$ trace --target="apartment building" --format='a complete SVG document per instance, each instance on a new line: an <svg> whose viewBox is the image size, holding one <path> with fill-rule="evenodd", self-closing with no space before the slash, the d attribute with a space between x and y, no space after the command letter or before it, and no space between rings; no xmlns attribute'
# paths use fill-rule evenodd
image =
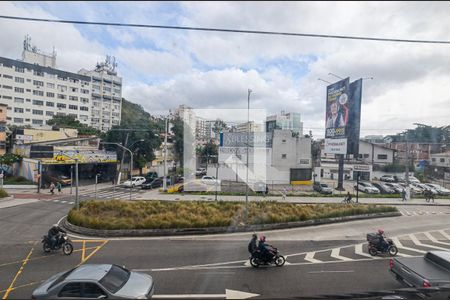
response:
<svg viewBox="0 0 450 300"><path fill-rule="evenodd" d="M0 57L0 104L7 105L7 125L28 126L35 128L45 127L48 121L56 115L68 115L73 116L82 123L105 132L113 126L120 125L122 97L122 81L115 70L116 65L108 56L106 61L100 64L92 71L82 70L77 73L68 72L56 68L56 52L47 54L31 46L30 38L26 36L24 43L22 59L18 60Z"/></svg>

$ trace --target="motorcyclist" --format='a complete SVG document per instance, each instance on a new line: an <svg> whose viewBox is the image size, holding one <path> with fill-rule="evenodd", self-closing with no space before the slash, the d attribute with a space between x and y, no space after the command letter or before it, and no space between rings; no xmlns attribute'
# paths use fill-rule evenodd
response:
<svg viewBox="0 0 450 300"><path fill-rule="evenodd" d="M388 249L389 245L384 234L384 230L382 229L378 229L378 231L377 235L379 239L379 245L382 250L385 251Z"/></svg>
<svg viewBox="0 0 450 300"><path fill-rule="evenodd" d="M273 256L273 251L272 253L273 248L272 246L266 243L266 238L263 234L260 238L258 245L259 251L261 252L261 256L263 259L263 260L267 262L271 260Z"/></svg>
<svg viewBox="0 0 450 300"><path fill-rule="evenodd" d="M62 233L66 234L66 230L65 232L62 228L60 228L58 224L54 224L50 229L48 232L48 236L50 243L51 250L52 248L53 250L56 246L60 238L60 233Z"/></svg>
<svg viewBox="0 0 450 300"><path fill-rule="evenodd" d="M258 250L257 241L257 235L258 234L254 233L248 245L248 249L249 253L253 256L256 251Z"/></svg>

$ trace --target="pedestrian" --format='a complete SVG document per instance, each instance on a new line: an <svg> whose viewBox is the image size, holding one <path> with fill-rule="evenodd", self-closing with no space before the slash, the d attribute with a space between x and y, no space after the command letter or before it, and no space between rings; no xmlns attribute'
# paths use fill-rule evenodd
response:
<svg viewBox="0 0 450 300"><path fill-rule="evenodd" d="M59 194L63 193L62 192L62 186L60 182L57 182L56 189L57 187L58 193Z"/></svg>
<svg viewBox="0 0 450 300"><path fill-rule="evenodd" d="M406 191L404 188L402 191L402 201L406 201Z"/></svg>
<svg viewBox="0 0 450 300"><path fill-rule="evenodd" d="M53 196L54 194L55 185L52 181L49 188L50 188L50 192Z"/></svg>

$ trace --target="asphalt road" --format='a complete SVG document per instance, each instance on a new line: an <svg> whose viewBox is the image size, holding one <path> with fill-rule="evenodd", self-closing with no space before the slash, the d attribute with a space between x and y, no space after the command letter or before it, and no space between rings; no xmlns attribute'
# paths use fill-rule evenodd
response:
<svg viewBox="0 0 450 300"><path fill-rule="evenodd" d="M197 236L92 240L73 236L75 251L71 256L65 256L60 252L49 254L43 253L40 238L50 226L66 214L71 204L51 200L38 202L0 209L0 296L12 299L28 298L39 283L58 272L72 268L81 263L113 263L125 266L129 269L145 272L153 276L156 284L155 295L205 295L223 297L227 289L256 294L263 298L311 296L316 295L350 293L394 289L402 287L389 275L389 259L375 259L368 257L365 242L365 234L383 227L389 236L398 238L401 243L400 253L405 255L422 256L424 251L438 247L450 249L450 245L436 243L436 241L450 243L450 207L416 206L402 207L403 213L402 217L366 220L304 228L265 232L269 242L280 249L281 253L287 256L287 264L281 268L273 267L253 268L248 265L248 254L246 249L250 234L243 233L207 236ZM435 241L429 239L430 234Z"/></svg>

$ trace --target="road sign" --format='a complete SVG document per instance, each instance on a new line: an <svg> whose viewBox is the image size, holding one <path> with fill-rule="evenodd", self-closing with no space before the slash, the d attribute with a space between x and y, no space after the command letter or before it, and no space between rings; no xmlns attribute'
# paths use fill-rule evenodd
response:
<svg viewBox="0 0 450 300"><path fill-rule="evenodd" d="M4 178L4 174L2 173L0 173L0 179L3 179Z"/></svg>

